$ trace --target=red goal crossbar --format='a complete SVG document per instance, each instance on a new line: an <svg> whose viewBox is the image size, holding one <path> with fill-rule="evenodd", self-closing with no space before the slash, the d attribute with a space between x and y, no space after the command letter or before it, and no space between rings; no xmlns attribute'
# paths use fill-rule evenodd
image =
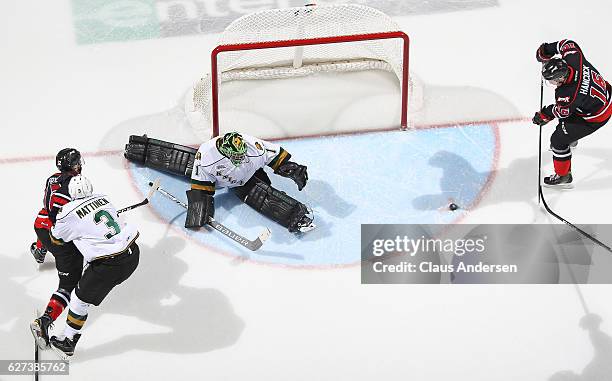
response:
<svg viewBox="0 0 612 381"><path fill-rule="evenodd" d="M213 137L219 136L219 101L218 92L219 88L218 75L218 55L224 52L265 49L273 48L305 46L374 40L378 40L399 38L403 40L403 50L402 54L403 58L402 73L401 98L401 128L406 130L407 126L408 92L409 68L409 47L410 41L408 35L401 31L394 31L390 32L385 32L365 34L300 39L276 41L259 42L239 44L219 45L211 52L212 117Z"/></svg>

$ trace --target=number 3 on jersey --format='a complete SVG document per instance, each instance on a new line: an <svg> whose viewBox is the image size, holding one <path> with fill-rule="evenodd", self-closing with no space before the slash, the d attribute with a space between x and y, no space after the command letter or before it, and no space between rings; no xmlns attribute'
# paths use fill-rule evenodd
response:
<svg viewBox="0 0 612 381"><path fill-rule="evenodd" d="M108 228L110 233L105 234L105 238L109 239L115 235L119 234L121 230L119 226L113 217L105 210L101 210L94 214L94 222L99 225L102 221Z"/></svg>

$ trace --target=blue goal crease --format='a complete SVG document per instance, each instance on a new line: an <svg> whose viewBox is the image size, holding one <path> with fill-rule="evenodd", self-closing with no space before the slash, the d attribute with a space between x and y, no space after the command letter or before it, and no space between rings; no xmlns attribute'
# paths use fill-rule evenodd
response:
<svg viewBox="0 0 612 381"><path fill-rule="evenodd" d="M398 131L281 141L281 145L291 153L294 160L308 166L309 180L307 186L300 192L291 180L269 173L274 186L314 209L316 229L301 236L296 236L241 202L231 191L219 190L215 197L215 219L249 239L254 239L266 226L272 230L272 236L255 254L211 230L192 231L184 228L184 209L162 197L153 197L150 204L156 214L192 239L216 251L258 262L291 266L321 267L354 264L360 260L360 224L419 224L452 223L465 214L466 210L449 211L448 204L453 202L460 206L471 206L478 201L486 187L496 164L497 135L495 126L486 124L402 132ZM185 201L189 181L130 163L129 169L136 185L144 195L148 193L148 182L160 176L163 188Z"/></svg>

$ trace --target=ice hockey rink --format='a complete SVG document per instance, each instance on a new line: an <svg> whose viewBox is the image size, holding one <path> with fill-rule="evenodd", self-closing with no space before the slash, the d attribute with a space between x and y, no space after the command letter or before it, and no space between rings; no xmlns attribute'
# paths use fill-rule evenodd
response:
<svg viewBox="0 0 612 381"><path fill-rule="evenodd" d="M251 238L267 225L273 236L259 252L248 252L212 231L188 232L183 227L185 211L156 194L151 203L124 216L140 230L141 263L133 276L113 291L100 307L92 307L67 376L40 376L45 380L318 380L552 380L612 380L612 309L609 285L361 285L359 263L359 226L363 223L556 223L537 204L538 128L529 121L540 104L539 64L535 60L535 49L543 42L571 38L580 44L587 58L609 81L612 76L612 53L609 48L606 20L612 5L606 1L527 0L401 1L365 0L352 2L386 10L410 37L410 70L423 84L422 107L409 113L410 130L387 130L398 126L398 86L391 75L380 73L351 73L235 87L224 89L238 111L250 106L257 112L239 116L237 124L249 120L248 133L276 140L284 130L346 132L342 135L278 140L298 162L308 165L310 182L301 193L290 180L272 176L273 184L314 208L318 229L297 238L221 191L217 196L216 219ZM184 200L188 182L128 163L121 152L131 133L197 146L202 141L189 127L183 111L185 92L210 69L209 56L220 31L234 18L255 10L302 4L291 0L8 0L0 3L2 133L0 164L4 243L0 251L0 360L33 359L33 344L29 326L36 309L43 309L58 280L51 258L39 267L28 253L46 179L55 169L54 156L62 147L76 147L85 155L84 175L119 208L143 200L148 182L160 176L163 187ZM580 142L572 163L576 189L569 191L544 190L550 207L573 223L609 223L612 182L612 134L608 125ZM151 11L164 23L161 31L128 32L147 23ZM546 142L555 125L544 126L543 172L553 169ZM192 9L204 12L210 31L193 30ZM65 314L55 322L55 334L64 329ZM351 135L351 128L360 131L381 128L380 132ZM553 103L552 88L546 87L545 104ZM452 213L446 206L451 199L462 208ZM127 10L120 19L108 20L120 9ZM0 380L31 377L0 375ZM42 359L57 358L47 350Z"/></svg>

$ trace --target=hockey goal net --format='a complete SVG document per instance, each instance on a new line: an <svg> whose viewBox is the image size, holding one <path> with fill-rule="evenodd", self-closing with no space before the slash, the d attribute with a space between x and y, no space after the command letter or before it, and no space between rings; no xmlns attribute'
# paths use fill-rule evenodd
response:
<svg viewBox="0 0 612 381"><path fill-rule="evenodd" d="M261 11L244 16L231 23L222 34L218 46L211 52L211 73L200 79L187 94L184 107L190 122L199 138L206 139L218 135L222 124L222 132L242 129L232 123L220 120L220 103L224 102L220 93L220 85L232 81L272 80L297 78L323 73L342 73L375 70L382 70L393 74L399 82L399 93L401 97L398 127L408 128L408 107L419 107L423 91L409 74L409 38L390 17L375 9L365 6L352 4L322 6L310 5L299 7Z"/></svg>

